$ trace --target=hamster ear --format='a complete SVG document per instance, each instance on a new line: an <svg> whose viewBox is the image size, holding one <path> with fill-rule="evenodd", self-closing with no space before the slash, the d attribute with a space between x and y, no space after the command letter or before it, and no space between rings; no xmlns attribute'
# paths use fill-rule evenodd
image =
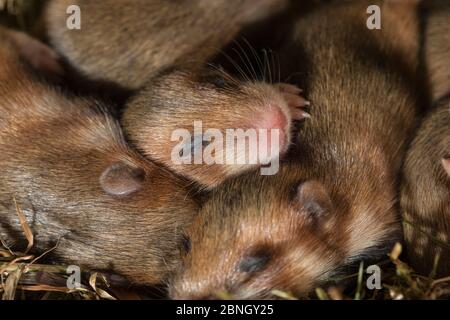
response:
<svg viewBox="0 0 450 320"><path fill-rule="evenodd" d="M333 204L328 192L322 183L314 180L310 180L302 183L297 187L296 194L294 198L295 203L295 207L303 214L308 218L316 221L316 219L321 219L327 216L329 212L333 209Z"/></svg>
<svg viewBox="0 0 450 320"><path fill-rule="evenodd" d="M34 68L49 75L60 77L64 75L64 71L60 63L60 57L53 49L41 42L22 32L14 31L10 31L11 37L13 43L19 52L20 56Z"/></svg>
<svg viewBox="0 0 450 320"><path fill-rule="evenodd" d="M143 182L145 178L145 171L141 168L136 167L132 167L126 164L122 163L115 163L110 166L104 170L100 177L100 184L103 190L110 195L114 196L118 196L122 197L127 196L141 189Z"/></svg>
<svg viewBox="0 0 450 320"><path fill-rule="evenodd" d="M450 177L450 158L443 158L442 160L442 164L444 169L449 177Z"/></svg>

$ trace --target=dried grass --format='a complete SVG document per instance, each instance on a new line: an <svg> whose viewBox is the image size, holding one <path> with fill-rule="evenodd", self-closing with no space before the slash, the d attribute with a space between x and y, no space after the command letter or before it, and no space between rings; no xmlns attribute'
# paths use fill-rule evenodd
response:
<svg viewBox="0 0 450 320"><path fill-rule="evenodd" d="M81 299L86 300L105 299L112 300L116 299L105 277L101 273L86 271L82 273L82 279L89 279L86 281L82 282L80 286L73 289L68 289L67 282L69 275L67 272L67 266L37 264L38 261L57 247L57 245L38 256L26 253L33 248L34 241L34 236L26 220L18 203L15 201L16 210L23 232L28 242L27 248L22 252L14 252L6 245L6 241L1 238L0 257L0 296L2 300L25 299L29 298L36 299ZM34 295L28 295L31 291Z"/></svg>

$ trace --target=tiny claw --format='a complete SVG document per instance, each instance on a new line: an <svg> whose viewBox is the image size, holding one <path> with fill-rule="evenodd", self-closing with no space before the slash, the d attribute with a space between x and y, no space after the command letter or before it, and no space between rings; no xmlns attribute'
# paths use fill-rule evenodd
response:
<svg viewBox="0 0 450 320"><path fill-rule="evenodd" d="M304 111L302 111L302 114L303 118L309 118L307 119L311 118L311 116L308 112Z"/></svg>
<svg viewBox="0 0 450 320"><path fill-rule="evenodd" d="M290 107L305 107L310 105L309 101L298 95L289 94L285 93L284 96L284 98L287 103Z"/></svg>
<svg viewBox="0 0 450 320"><path fill-rule="evenodd" d="M293 110L292 113L292 117L294 120L298 120L307 119L311 118L311 116L308 112L301 110Z"/></svg>
<svg viewBox="0 0 450 320"><path fill-rule="evenodd" d="M304 107L309 107L310 105L310 101L307 100L303 98L301 98L302 101L301 102L299 106L299 107L303 108Z"/></svg>

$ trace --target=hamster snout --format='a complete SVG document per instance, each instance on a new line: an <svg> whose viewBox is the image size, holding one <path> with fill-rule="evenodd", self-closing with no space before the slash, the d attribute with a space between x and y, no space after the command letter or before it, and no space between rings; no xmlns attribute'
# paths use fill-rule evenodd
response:
<svg viewBox="0 0 450 320"><path fill-rule="evenodd" d="M248 175L226 182L222 188L213 194L211 199L204 206L187 233L190 239L191 247L184 257L183 270L173 281L170 287L171 297L178 299L201 299L226 293L237 299L273 298L271 289L278 289L297 294L305 293L320 279L324 279L330 275L330 267L343 261L347 253L339 248L345 248L345 236L333 230L338 227L340 218L335 212L336 208L331 199L329 193L319 181L300 182L285 168L277 176L267 177ZM224 202L228 204L218 210L217 205ZM258 194L247 191L258 188ZM248 206L250 202L255 206Z"/></svg>
<svg viewBox="0 0 450 320"><path fill-rule="evenodd" d="M186 177L195 181L208 188L212 188L227 178L264 165L271 165L273 170L272 174L276 174L278 164L273 164L286 153L291 143L291 133L294 121L308 118L309 114L304 110L310 103L299 95L301 90L292 85L286 84L272 85L260 82L241 81L233 78L224 72L219 73L178 71L167 74L149 82L126 106L122 118L122 123L128 138L147 157Z"/></svg>

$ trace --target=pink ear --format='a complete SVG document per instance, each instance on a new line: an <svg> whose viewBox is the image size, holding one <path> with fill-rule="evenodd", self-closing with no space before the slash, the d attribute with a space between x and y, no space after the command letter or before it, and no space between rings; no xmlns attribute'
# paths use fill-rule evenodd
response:
<svg viewBox="0 0 450 320"><path fill-rule="evenodd" d="M123 163L115 163L107 168L102 174L100 178L100 184L104 191L109 194L113 196L124 197L129 195L140 190L144 181L145 177L145 171L141 168L131 167Z"/></svg>
<svg viewBox="0 0 450 320"><path fill-rule="evenodd" d="M442 164L444 169L449 177L450 177L450 158L445 158L443 159L442 160Z"/></svg>
<svg viewBox="0 0 450 320"><path fill-rule="evenodd" d="M300 184L297 190L297 194L294 201L298 202L294 205L299 208L301 212L306 214L312 218L320 218L324 216L332 210L333 204L328 192L325 187L320 181L311 180Z"/></svg>
<svg viewBox="0 0 450 320"><path fill-rule="evenodd" d="M21 57L37 70L47 73L48 75L59 76L64 76L64 71L59 60L59 56L52 48L22 32L13 31L9 31L12 41L17 48Z"/></svg>

